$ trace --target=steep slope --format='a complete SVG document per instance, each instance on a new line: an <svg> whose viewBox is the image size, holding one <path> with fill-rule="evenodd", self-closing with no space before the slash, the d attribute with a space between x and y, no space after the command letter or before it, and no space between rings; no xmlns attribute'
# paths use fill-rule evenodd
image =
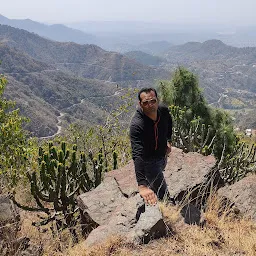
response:
<svg viewBox="0 0 256 256"><path fill-rule="evenodd" d="M133 59L142 64L147 65L154 66L158 66L163 62L165 62L165 60L157 56L154 56L150 54L146 53L142 51L128 51L130 52L126 52L125 55L126 56L131 59Z"/></svg>
<svg viewBox="0 0 256 256"><path fill-rule="evenodd" d="M120 54L112 52L108 52L95 45L81 45L74 43L61 43L48 40L23 30L13 28L9 26L0 25L0 40L11 47L14 47L25 52L33 58L55 66L65 71L70 71L75 74L86 78L94 78L102 80L107 80L119 82L130 81L143 80L145 79L150 80L161 77L168 77L168 73L164 70L152 68L138 63Z"/></svg>
<svg viewBox="0 0 256 256"><path fill-rule="evenodd" d="M66 123L70 123L69 118L72 117L72 121L79 121L85 124L103 121L102 119L104 112L100 103L90 102L90 98L96 96L102 97L112 95L117 91L116 84L106 83L95 79L93 80L81 78L61 71L52 66L36 60L16 49L0 44L0 58L2 62L0 69L0 73L4 73L8 80L8 84L4 95L9 99L15 100L22 114L30 118L32 121L25 126L35 135L40 136L46 136L57 132L57 117L62 113L70 113L65 116ZM76 105L76 110L80 107L84 108L82 103L83 99L85 104L89 102L91 106L90 110L84 109L84 116L79 116L74 112L70 112L70 108ZM93 116L90 112L94 112Z"/></svg>
<svg viewBox="0 0 256 256"><path fill-rule="evenodd" d="M229 46L218 40L210 40L203 43L194 42L172 47L166 52L165 56L167 60L166 68L174 68L178 66L184 66L199 76L199 84L204 89L204 93L209 102L214 106L230 110L236 119L234 120L240 128L249 127L255 127L256 117L253 119L251 114L250 114L250 118L242 119L240 113L244 112L244 117L247 113L252 113L256 111L256 55L256 47L251 47L239 48Z"/></svg>
<svg viewBox="0 0 256 256"><path fill-rule="evenodd" d="M232 58L237 60L249 62L250 61L254 61L256 56L256 48L254 47L236 48L238 47L229 46L225 44L219 40L209 40L202 43L196 42L191 42L181 45L173 46L168 49L163 55L168 61L175 62L190 62L208 60L219 60L219 61L223 60L227 61L227 60Z"/></svg>

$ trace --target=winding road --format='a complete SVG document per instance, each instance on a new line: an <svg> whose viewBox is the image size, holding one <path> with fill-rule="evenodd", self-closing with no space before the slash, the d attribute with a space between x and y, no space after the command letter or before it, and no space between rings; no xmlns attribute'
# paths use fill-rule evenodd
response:
<svg viewBox="0 0 256 256"><path fill-rule="evenodd" d="M57 128L57 132L52 135L47 136L39 137L39 139L49 139L53 138L61 133L62 129L61 122L61 118L67 113L61 112L60 111L60 115L57 118L57 125L56 123ZM91 96L87 98L99 98L97 97L105 98L112 97L120 95L120 93L125 89L124 88L117 90L114 94L110 95L102 96ZM84 103L85 99L86 98L82 99L79 103L76 103L67 108L67 109Z"/></svg>

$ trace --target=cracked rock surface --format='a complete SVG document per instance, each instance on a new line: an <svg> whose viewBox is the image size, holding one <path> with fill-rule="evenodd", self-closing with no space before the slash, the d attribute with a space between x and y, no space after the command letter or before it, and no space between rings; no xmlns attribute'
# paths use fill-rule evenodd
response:
<svg viewBox="0 0 256 256"><path fill-rule="evenodd" d="M87 246L102 242L111 235L121 235L129 241L136 243L146 243L152 238L159 237L166 234L166 228L160 211L158 205L147 207L138 193L133 161L130 161L127 165L117 170L106 173L104 180L97 188L78 197L78 205L84 214L95 223L97 227L89 234L85 242ZM164 173L171 196L178 202L183 201L184 197L189 194L190 203L193 202L193 198L199 198L199 194L202 193L202 188L204 188L203 193L206 193L208 188L215 184L218 176L214 169L216 161L214 157L210 156L206 156L196 153L184 153L179 149L173 148L167 163L166 169ZM200 213L195 206L191 205L190 207L184 210L184 223L199 223Z"/></svg>

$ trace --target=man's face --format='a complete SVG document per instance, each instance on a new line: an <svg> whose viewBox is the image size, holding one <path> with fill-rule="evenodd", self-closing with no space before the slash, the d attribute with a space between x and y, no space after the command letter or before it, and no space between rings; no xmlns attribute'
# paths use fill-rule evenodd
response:
<svg viewBox="0 0 256 256"><path fill-rule="evenodd" d="M150 91L149 93L143 92L140 95L141 102L140 100L139 104L145 114L149 114L157 111L158 107L158 100L156 96L154 91Z"/></svg>

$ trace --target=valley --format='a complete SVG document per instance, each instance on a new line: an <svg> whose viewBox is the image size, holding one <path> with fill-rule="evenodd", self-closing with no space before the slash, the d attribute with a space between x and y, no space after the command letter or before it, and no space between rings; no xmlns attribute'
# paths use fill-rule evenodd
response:
<svg viewBox="0 0 256 256"><path fill-rule="evenodd" d="M232 113L236 127L243 129L256 126L256 118L254 114L256 103L256 47L237 48L233 46L229 46L218 40L209 40L202 43L198 42L190 42L180 45L175 45L161 41L143 45L145 51L135 51L124 54L107 51L93 44L82 45L71 42L58 42L50 40L24 30L0 24L0 58L2 62L0 66L0 72L6 76L9 82L5 93L6 97L15 101L22 114L31 120L26 126L32 135L44 138L58 134L62 128L66 128L72 123L78 123L85 127L89 125L101 124L110 111L122 102L120 93L126 88L140 88L146 86L156 86L158 81L170 79L173 71L179 66L183 66L198 76L199 83L209 104L214 107L222 108Z"/></svg>

